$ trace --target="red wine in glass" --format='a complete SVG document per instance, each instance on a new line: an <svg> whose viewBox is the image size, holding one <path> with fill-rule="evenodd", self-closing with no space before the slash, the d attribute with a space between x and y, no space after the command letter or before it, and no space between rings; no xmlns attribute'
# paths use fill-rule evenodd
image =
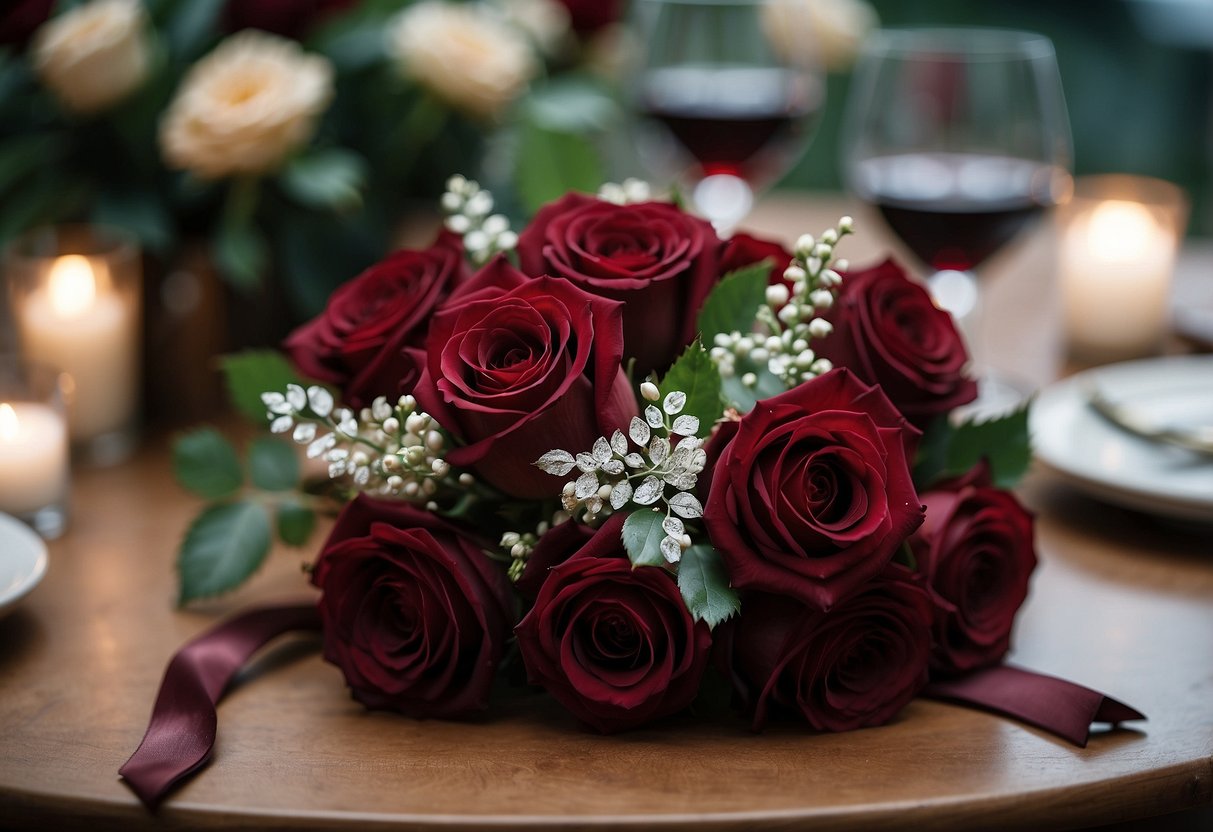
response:
<svg viewBox="0 0 1213 832"><path fill-rule="evenodd" d="M996 155L933 152L899 154L866 159L856 163L853 182L857 195L878 209L888 226L922 262L937 270L972 271L1016 237L1056 201L1069 177L1061 168L1036 161Z"/></svg>
<svg viewBox="0 0 1213 832"><path fill-rule="evenodd" d="M723 174L745 180L752 187L765 185L782 175L803 150L823 97L816 79L802 72L778 67L735 67L715 65L690 65L650 70L639 80L638 101L640 112L662 128L654 141L665 144L661 155L677 157L687 179L694 180Z"/></svg>

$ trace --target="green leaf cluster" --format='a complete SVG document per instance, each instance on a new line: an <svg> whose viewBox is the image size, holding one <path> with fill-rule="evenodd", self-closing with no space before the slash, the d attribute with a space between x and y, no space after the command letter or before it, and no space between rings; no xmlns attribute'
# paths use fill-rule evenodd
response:
<svg viewBox="0 0 1213 832"><path fill-rule="evenodd" d="M189 526L178 552L179 604L227 592L244 583L259 567L269 553L275 527L280 540L294 547L307 543L315 523L315 511L303 503L298 494L301 472L295 448L283 441L266 436L250 442L243 462L234 446L215 429L204 428L177 438L173 448L173 470L180 485L209 502Z"/></svg>
<svg viewBox="0 0 1213 832"><path fill-rule="evenodd" d="M230 401L242 415L255 425L262 426L266 425L266 409L260 397L266 391L284 391L288 384L301 384L301 380L287 359L281 354L272 350L250 350L224 356L219 360Z"/></svg>
<svg viewBox="0 0 1213 832"><path fill-rule="evenodd" d="M683 391L687 398L682 414L699 417L701 426L701 433L705 433L723 414L720 373L698 338L687 347L658 384L662 392Z"/></svg>
<svg viewBox="0 0 1213 832"><path fill-rule="evenodd" d="M1028 426L1030 402L1004 415L983 421L970 421L955 426L945 417L941 417L928 426L920 443L914 470L914 482L921 490L938 481L963 475L984 458L989 463L994 484L1002 488L1012 488L1027 470L1031 460L1030 440Z"/></svg>

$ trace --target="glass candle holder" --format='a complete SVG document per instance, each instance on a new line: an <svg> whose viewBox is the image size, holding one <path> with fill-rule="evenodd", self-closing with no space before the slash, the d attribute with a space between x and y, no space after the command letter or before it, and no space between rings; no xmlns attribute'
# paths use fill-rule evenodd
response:
<svg viewBox="0 0 1213 832"><path fill-rule="evenodd" d="M97 465L115 464L131 454L138 438L142 275L140 250L132 237L115 229L81 225L38 229L16 240L5 252L4 267L9 286L11 312L18 333L19 351L29 360L58 368L63 376L70 439L77 458Z"/></svg>
<svg viewBox="0 0 1213 832"><path fill-rule="evenodd" d="M47 539L59 536L66 526L68 494L68 431L61 375L49 369L20 360L14 355L0 355L0 512L8 513L26 522Z"/></svg>
<svg viewBox="0 0 1213 832"><path fill-rule="evenodd" d="M1101 175L1077 179L1073 199L1062 209L1059 270L1067 339L1071 356L1083 363L1103 363L1154 354L1161 349L1170 321L1169 299L1174 266L1187 219L1187 200L1180 187L1158 179L1123 175Z"/></svg>

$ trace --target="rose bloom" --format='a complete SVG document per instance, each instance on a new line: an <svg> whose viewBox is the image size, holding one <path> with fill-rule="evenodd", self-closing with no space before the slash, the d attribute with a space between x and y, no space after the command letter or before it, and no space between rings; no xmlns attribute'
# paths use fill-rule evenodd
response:
<svg viewBox="0 0 1213 832"><path fill-rule="evenodd" d="M625 0L558 0L567 9L573 29L581 36L591 35L601 29L620 20L625 6Z"/></svg>
<svg viewBox="0 0 1213 832"><path fill-rule="evenodd" d="M722 276L765 260L770 260L772 265L768 281L770 285L786 282L783 277L783 273L792 261L792 254L777 242L754 236L739 231L729 239L724 250L720 270Z"/></svg>
<svg viewBox="0 0 1213 832"><path fill-rule="evenodd" d="M881 574L826 613L786 597L751 594L743 596L743 614L718 628L718 651L742 703L752 715L753 730L761 730L772 716L793 713L817 730L839 732L888 723L927 683L933 609L928 593L914 582L913 575L901 566L890 565Z"/></svg>
<svg viewBox="0 0 1213 832"><path fill-rule="evenodd" d="M393 398L416 382L415 366L402 353L406 346L422 344L432 311L468 276L459 237L444 231L427 250L400 250L335 290L322 314L295 330L284 343L284 348L302 375L342 388L344 401L355 407L364 407L380 394Z"/></svg>
<svg viewBox="0 0 1213 832"><path fill-rule="evenodd" d="M95 113L110 107L137 89L148 75L149 51L147 40L147 17L138 0L94 0L51 19L38 30L33 40L32 61L34 69L45 85L70 109L79 113Z"/></svg>
<svg viewBox="0 0 1213 832"><path fill-rule="evenodd" d="M552 448L587 449L596 438L627 424L637 412L635 398L621 363L623 346L620 304L587 294L569 282L550 278L528 279L499 256L446 303L431 322L424 354L411 353L426 368L414 392L419 402L440 424L465 443L445 456L452 465L475 468L488 482L511 496L530 498L555 497L563 483L532 464Z"/></svg>
<svg viewBox="0 0 1213 832"><path fill-rule="evenodd" d="M636 372L640 374L669 365L695 336L697 313L719 276L720 256L723 245L710 224L688 214L672 204L657 202L617 205L589 196L572 193L542 208L519 236L518 253L523 270L528 274L561 277L598 296L624 302L624 334L630 357L637 358Z"/></svg>
<svg viewBox="0 0 1213 832"><path fill-rule="evenodd" d="M658 567L633 567L622 547L621 530L626 515L615 514L571 557L549 571L532 609L516 627L517 642L531 682L543 687L579 719L604 734L636 727L686 708L696 696L709 655L711 636L706 623L692 620L672 574Z"/></svg>
<svg viewBox="0 0 1213 832"><path fill-rule="evenodd" d="M191 68L183 80L161 123L160 142L166 162L172 167L185 169L202 178L216 178L238 174L260 174L279 166L288 154L311 139L318 119L333 95L333 68L326 58L304 53L295 42L254 30L247 30L231 36Z"/></svg>
<svg viewBox="0 0 1213 832"><path fill-rule="evenodd" d="M935 592L938 607L932 666L943 673L961 672L997 663L1008 652L1014 617L1027 596L1029 580L1037 562L1033 544L1033 519L1011 493L990 486L988 466L980 465L964 477L936 487L922 495L927 509L925 524L910 539L919 568Z"/></svg>
<svg viewBox="0 0 1213 832"><path fill-rule="evenodd" d="M297 38L319 23L355 5L359 0L228 0L224 12L227 31L236 31L247 28L254 28L293 38Z"/></svg>
<svg viewBox="0 0 1213 832"><path fill-rule="evenodd" d="M908 448L917 435L878 388L865 385L846 369L836 369L773 398L761 401L738 422L724 422L707 448L712 479L703 517L712 542L721 552L734 587L787 595L816 608L829 608L882 570L909 534L922 523L923 510L910 477Z"/></svg>
<svg viewBox="0 0 1213 832"><path fill-rule="evenodd" d="M461 111L476 118L493 119L524 92L539 66L526 37L490 10L479 4L458 4L437 0L424 0L401 11L390 25L387 35L387 50L405 75Z"/></svg>
<svg viewBox="0 0 1213 832"><path fill-rule="evenodd" d="M469 538L463 531L429 513L398 502L376 501L361 495L343 510L315 565L311 581L323 591L318 606L323 621L324 658L340 668L356 700L369 708L391 710L417 717L453 717L484 709L512 621L510 587L503 571L483 554L484 543Z"/></svg>
<svg viewBox="0 0 1213 832"><path fill-rule="evenodd" d="M910 280L900 266L889 260L871 269L845 274L835 307L827 316L835 328L831 335L816 343L817 354L851 370L866 383L878 384L912 424L923 427L932 419L976 398L977 384L964 371L970 357L949 313L935 306L925 288Z"/></svg>

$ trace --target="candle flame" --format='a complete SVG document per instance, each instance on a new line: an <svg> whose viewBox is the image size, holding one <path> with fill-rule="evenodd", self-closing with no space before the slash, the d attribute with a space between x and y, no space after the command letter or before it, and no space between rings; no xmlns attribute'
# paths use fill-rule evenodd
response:
<svg viewBox="0 0 1213 832"><path fill-rule="evenodd" d="M96 280L92 266L86 257L79 255L65 255L57 259L51 268L48 289L52 308L62 318L75 318L92 306L96 293Z"/></svg>
<svg viewBox="0 0 1213 832"><path fill-rule="evenodd" d="M1152 245L1156 246L1159 238L1158 224L1149 209L1140 204L1124 200L1110 200L1097 206L1091 215L1087 232L1089 250L1098 258L1114 262L1138 261L1146 255Z"/></svg>
<svg viewBox="0 0 1213 832"><path fill-rule="evenodd" d="M14 441L18 437L19 423L14 409L9 403L0 403L0 440L8 442Z"/></svg>

